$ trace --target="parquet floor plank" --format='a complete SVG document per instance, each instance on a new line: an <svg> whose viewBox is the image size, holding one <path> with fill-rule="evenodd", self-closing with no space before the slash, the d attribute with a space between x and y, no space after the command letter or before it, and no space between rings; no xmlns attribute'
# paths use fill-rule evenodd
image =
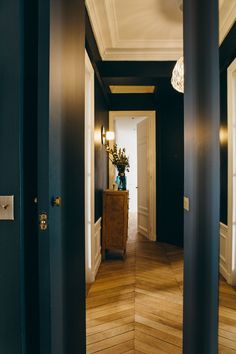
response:
<svg viewBox="0 0 236 354"><path fill-rule="evenodd" d="M101 340L95 343L89 344L87 346L87 353L95 353L106 349L106 350L119 345L120 346L127 342L133 342L134 338L134 331L133 329L129 331L124 333L115 335L111 338L105 339L106 340ZM130 348L129 346L129 349L133 349L132 347Z"/></svg>
<svg viewBox="0 0 236 354"><path fill-rule="evenodd" d="M126 353L126 352L134 349L134 340L130 340L130 341L125 342L121 344L116 345L101 351L97 351L94 353L103 354L117 354ZM86 352L89 354L92 354L88 352Z"/></svg>
<svg viewBox="0 0 236 354"><path fill-rule="evenodd" d="M88 287L87 302L87 354L97 353L102 354L117 354L121 353L132 354L182 354L183 291L183 250L175 246L151 242L136 233L135 218L130 218L129 237L127 248L127 257L123 260L119 254L109 254L109 258L101 264L95 283ZM220 278L219 303L219 354L236 354L236 290L228 285L223 278Z"/></svg>
<svg viewBox="0 0 236 354"><path fill-rule="evenodd" d="M132 321L131 323L121 326L109 329L98 333L87 336L87 344L91 344L102 341L103 340L114 337L114 336L122 334L127 332L134 331L134 322Z"/></svg>

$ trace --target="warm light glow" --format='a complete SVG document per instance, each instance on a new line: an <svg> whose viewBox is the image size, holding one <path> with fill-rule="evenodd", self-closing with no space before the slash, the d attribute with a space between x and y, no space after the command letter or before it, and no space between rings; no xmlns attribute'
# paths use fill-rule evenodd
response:
<svg viewBox="0 0 236 354"><path fill-rule="evenodd" d="M227 144L228 140L228 133L227 128L223 127L222 127L221 126L219 135L220 139L220 142L223 146L223 144Z"/></svg>
<svg viewBox="0 0 236 354"><path fill-rule="evenodd" d="M106 143L106 130L104 126L102 126L101 129L101 141L102 145L105 145Z"/></svg>
<svg viewBox="0 0 236 354"><path fill-rule="evenodd" d="M184 93L184 58L182 57L177 61L172 73L171 83L175 90L176 90L179 92Z"/></svg>
<svg viewBox="0 0 236 354"><path fill-rule="evenodd" d="M134 94L150 93L154 93L155 89L155 86L153 85L149 86L131 85L110 85L109 87L111 91L112 94Z"/></svg>
<svg viewBox="0 0 236 354"><path fill-rule="evenodd" d="M116 139L115 138L115 133L112 131L107 131L106 134L106 140L109 141Z"/></svg>
<svg viewBox="0 0 236 354"><path fill-rule="evenodd" d="M101 131L99 130L95 130L94 135L94 140L96 144L100 144L101 142Z"/></svg>

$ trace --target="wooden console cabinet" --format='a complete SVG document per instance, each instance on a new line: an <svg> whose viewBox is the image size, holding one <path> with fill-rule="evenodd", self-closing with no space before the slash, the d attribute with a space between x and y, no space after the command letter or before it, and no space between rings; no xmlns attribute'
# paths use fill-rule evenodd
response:
<svg viewBox="0 0 236 354"><path fill-rule="evenodd" d="M128 234L128 191L121 191L105 190L103 196L103 221L102 244L102 256L104 260L105 258L106 250L112 250L116 249L123 250L123 255L127 254L126 253L126 246Z"/></svg>

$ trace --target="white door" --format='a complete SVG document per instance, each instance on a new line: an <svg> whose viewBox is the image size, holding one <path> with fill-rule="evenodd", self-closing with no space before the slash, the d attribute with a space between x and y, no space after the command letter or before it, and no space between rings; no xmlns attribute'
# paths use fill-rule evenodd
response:
<svg viewBox="0 0 236 354"><path fill-rule="evenodd" d="M148 156L148 119L146 119L137 124L137 176L138 186L137 184L138 192L138 232L143 235L149 238L150 234L149 225L149 197L148 178L148 174L147 172L149 167Z"/></svg>
<svg viewBox="0 0 236 354"><path fill-rule="evenodd" d="M156 150L155 127L155 119L146 118L137 125L137 182L138 194L137 192L138 200L138 232L152 241L156 241L157 238L156 233Z"/></svg>

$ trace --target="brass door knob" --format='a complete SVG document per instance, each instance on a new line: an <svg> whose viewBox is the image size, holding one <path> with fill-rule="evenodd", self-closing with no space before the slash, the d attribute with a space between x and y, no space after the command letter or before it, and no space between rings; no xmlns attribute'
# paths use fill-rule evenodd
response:
<svg viewBox="0 0 236 354"><path fill-rule="evenodd" d="M57 207L61 206L62 202L62 201L61 197L58 196L52 199L52 206L57 206Z"/></svg>
<svg viewBox="0 0 236 354"><path fill-rule="evenodd" d="M41 231L43 231L47 230L48 226L48 217L46 213L42 213L40 214L39 215L39 227Z"/></svg>

